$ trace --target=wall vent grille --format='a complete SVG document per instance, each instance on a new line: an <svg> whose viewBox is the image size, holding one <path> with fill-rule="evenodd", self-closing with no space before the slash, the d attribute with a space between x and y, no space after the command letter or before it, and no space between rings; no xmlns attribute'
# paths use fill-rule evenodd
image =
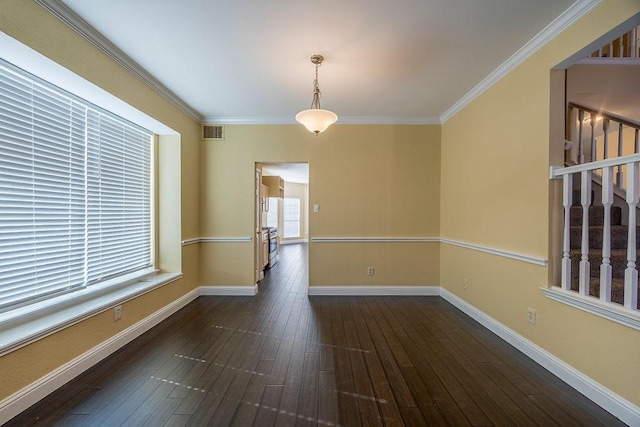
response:
<svg viewBox="0 0 640 427"><path fill-rule="evenodd" d="M224 140L224 125L202 125L202 140Z"/></svg>

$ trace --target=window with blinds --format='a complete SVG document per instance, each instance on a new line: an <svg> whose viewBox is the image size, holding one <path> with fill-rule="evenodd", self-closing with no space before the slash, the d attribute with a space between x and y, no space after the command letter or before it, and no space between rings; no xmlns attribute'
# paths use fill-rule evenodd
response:
<svg viewBox="0 0 640 427"><path fill-rule="evenodd" d="M151 132L141 128L45 82L0 60L0 310L83 288L121 275L151 267Z"/></svg>
<svg viewBox="0 0 640 427"><path fill-rule="evenodd" d="M296 198L284 198L283 207L283 219L284 223L283 238L291 238L300 237L300 199Z"/></svg>

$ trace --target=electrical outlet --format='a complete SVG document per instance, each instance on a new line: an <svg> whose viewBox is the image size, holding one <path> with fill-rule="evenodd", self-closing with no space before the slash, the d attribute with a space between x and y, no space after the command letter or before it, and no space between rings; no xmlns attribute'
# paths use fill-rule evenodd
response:
<svg viewBox="0 0 640 427"><path fill-rule="evenodd" d="M527 320L530 324L535 325L536 319L536 313L535 309L531 308L527 308Z"/></svg>
<svg viewBox="0 0 640 427"><path fill-rule="evenodd" d="M462 281L463 283L463 287L464 289L468 289L468 280L465 278L464 277Z"/></svg>
<svg viewBox="0 0 640 427"><path fill-rule="evenodd" d="M120 305L113 307L113 318L114 322L121 319L122 313L122 306Z"/></svg>
<svg viewBox="0 0 640 427"><path fill-rule="evenodd" d="M367 275L369 276L373 276L374 274L374 267L371 266L367 268Z"/></svg>

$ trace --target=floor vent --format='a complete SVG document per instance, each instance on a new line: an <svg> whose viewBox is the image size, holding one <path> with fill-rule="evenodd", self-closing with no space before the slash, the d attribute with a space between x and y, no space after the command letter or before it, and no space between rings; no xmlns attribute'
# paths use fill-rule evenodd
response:
<svg viewBox="0 0 640 427"><path fill-rule="evenodd" d="M202 140L224 140L224 125L202 125Z"/></svg>

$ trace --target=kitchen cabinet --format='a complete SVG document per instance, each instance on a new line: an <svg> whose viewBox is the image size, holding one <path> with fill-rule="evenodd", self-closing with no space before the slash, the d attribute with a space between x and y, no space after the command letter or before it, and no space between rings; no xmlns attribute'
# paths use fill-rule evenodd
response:
<svg viewBox="0 0 640 427"><path fill-rule="evenodd" d="M269 197L284 198L284 180L279 176L262 176L262 183L268 187L269 193Z"/></svg>

